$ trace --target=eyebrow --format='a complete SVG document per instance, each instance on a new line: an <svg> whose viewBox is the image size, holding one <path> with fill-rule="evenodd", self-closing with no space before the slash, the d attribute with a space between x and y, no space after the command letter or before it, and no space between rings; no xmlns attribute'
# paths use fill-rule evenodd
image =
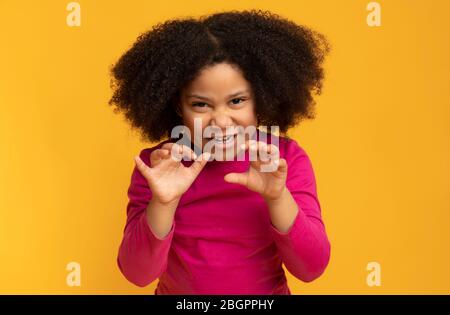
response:
<svg viewBox="0 0 450 315"><path fill-rule="evenodd" d="M231 98L241 94L249 93L248 92L247 90L242 90L244 91L239 91L231 94L227 96L229 97L227 98ZM195 94L188 94L187 97L193 97L206 100L209 100L209 98L207 98L207 97Z"/></svg>

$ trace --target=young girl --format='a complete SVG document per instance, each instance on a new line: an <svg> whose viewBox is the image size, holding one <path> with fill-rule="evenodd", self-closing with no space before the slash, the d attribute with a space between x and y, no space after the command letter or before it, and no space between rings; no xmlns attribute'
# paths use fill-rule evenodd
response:
<svg viewBox="0 0 450 315"><path fill-rule="evenodd" d="M160 278L154 294L290 294L282 264L298 279L310 283L324 272L330 258L330 246L322 219L312 165L306 153L295 141L286 137L286 131L305 118L314 118L312 92L320 93L323 79L323 59L330 49L326 39L320 34L270 12L252 10L223 12L195 19L187 18L170 20L141 35L133 45L112 68L114 94L110 101L117 112L123 112L130 123L141 131L144 139L159 144L141 151L135 162L128 193L127 220L117 259L120 270L130 282L143 287ZM267 133L257 129L252 133L241 133L259 126L278 127L281 134ZM174 131L176 126L185 126L184 143ZM219 136L205 132L210 126L220 131ZM262 159L263 154L277 154L274 160ZM275 168L263 171L261 166L271 164ZM223 160L219 156L233 157ZM243 135L243 143L237 140Z"/></svg>

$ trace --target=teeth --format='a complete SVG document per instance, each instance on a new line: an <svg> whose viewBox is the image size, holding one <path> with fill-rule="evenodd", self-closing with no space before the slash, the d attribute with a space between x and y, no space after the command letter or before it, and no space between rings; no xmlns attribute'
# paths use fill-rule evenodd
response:
<svg viewBox="0 0 450 315"><path fill-rule="evenodd" d="M231 136L221 137L214 138L215 141L221 143L225 143L230 142L233 137L233 135L229 135Z"/></svg>
<svg viewBox="0 0 450 315"><path fill-rule="evenodd" d="M226 140L232 137L230 136L226 136L228 137L223 136L225 137L218 137L214 139L219 140Z"/></svg>

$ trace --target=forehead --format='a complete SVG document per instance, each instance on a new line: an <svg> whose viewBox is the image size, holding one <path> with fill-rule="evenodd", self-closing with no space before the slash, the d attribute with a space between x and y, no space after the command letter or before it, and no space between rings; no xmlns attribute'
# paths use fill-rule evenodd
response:
<svg viewBox="0 0 450 315"><path fill-rule="evenodd" d="M220 63L203 69L196 78L189 83L184 90L185 93L191 92L215 94L218 95L226 95L234 91L250 89L250 84L244 77L241 70L235 66L225 63Z"/></svg>

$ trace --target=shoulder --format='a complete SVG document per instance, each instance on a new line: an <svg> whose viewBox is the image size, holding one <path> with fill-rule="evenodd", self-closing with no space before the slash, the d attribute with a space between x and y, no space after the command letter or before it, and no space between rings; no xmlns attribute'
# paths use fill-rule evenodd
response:
<svg viewBox="0 0 450 315"><path fill-rule="evenodd" d="M272 133L258 130L258 134L259 140L267 143L276 145L279 149L280 157L285 159L290 167L301 168L303 169L308 168L313 168L309 157L305 149L300 145L298 141L294 139L287 136L278 136Z"/></svg>
<svg viewBox="0 0 450 315"><path fill-rule="evenodd" d="M306 152L303 148L298 142L298 141L292 138L281 136L279 138L279 142L280 154L282 157L287 159L291 158L295 156L300 156L304 155L307 156Z"/></svg>
<svg viewBox="0 0 450 315"><path fill-rule="evenodd" d="M272 134L268 134L268 137L272 139L269 142L278 146L281 158L284 158L288 162L296 160L309 160L308 155L304 148L300 145L296 139L291 138L287 136L276 136ZM273 143L276 141L278 143Z"/></svg>
<svg viewBox="0 0 450 315"><path fill-rule="evenodd" d="M313 164L308 154L298 141L292 138L284 137L279 137L280 157L285 159L288 165L288 172L292 174L292 172L299 172L306 176L310 176L314 177Z"/></svg>
<svg viewBox="0 0 450 315"><path fill-rule="evenodd" d="M258 130L258 140L262 141L267 143L276 145L279 149L280 157L286 159L288 162L299 158L308 159L308 155L301 145L294 139L287 136L278 136L272 133L264 131Z"/></svg>

